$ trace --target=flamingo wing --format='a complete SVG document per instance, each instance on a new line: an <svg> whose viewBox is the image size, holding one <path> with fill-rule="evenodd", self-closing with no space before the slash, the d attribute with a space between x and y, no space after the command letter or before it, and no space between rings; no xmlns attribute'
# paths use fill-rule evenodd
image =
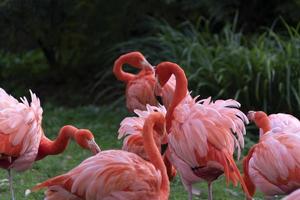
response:
<svg viewBox="0 0 300 200"><path fill-rule="evenodd" d="M41 138L43 134L41 125L42 115L42 110L39 99L37 98L35 94L30 91L32 102L29 104L26 98L21 98L21 102L17 101L16 99L9 95L2 89L0 87L0 154L16 158L13 163L11 167L18 171L24 170L30 167L34 160L36 156Z"/></svg>
<svg viewBox="0 0 300 200"><path fill-rule="evenodd" d="M142 110L135 109L134 112L139 116L137 117L128 117L123 120L120 125L118 138L120 139L122 137L126 137L123 142L123 146L122 149L136 154L140 156L146 160L149 160L144 148L142 132L145 120L151 113L155 112L159 112L165 115L166 111L165 107L161 106L154 106L146 105L146 110L142 111ZM158 148L160 149L161 142L160 141L159 135L155 130L154 132L154 137Z"/></svg>
<svg viewBox="0 0 300 200"><path fill-rule="evenodd" d="M126 93L126 104L128 109L132 111L135 109L145 110L147 104L153 105L157 105L157 103L156 99L154 95L154 92L156 81L153 73L149 75L140 75L135 79L130 81L127 86Z"/></svg>
<svg viewBox="0 0 300 200"><path fill-rule="evenodd" d="M251 179L255 186L262 192L267 195L271 195L282 194L288 193L300 187L300 134L299 136L300 130L298 129L292 128L286 130L274 132L275 133L269 132L261 138L259 143L256 146L251 158L249 160L248 172Z"/></svg>
<svg viewBox="0 0 300 200"><path fill-rule="evenodd" d="M271 128L281 128L283 129L287 127L292 127L299 128L300 126L300 121L295 117L289 114L279 113L277 114L272 114L268 116L270 120L271 124Z"/></svg>
<svg viewBox="0 0 300 200"><path fill-rule="evenodd" d="M33 190L37 190L46 187L50 190L52 186L63 188L63 192L69 192L65 195L72 195L84 200L98 200L103 199L107 200L128 199L136 200L146 198L144 197L149 197L149 199L156 199L160 191L161 180L161 173L150 163L142 159L138 156L132 153L118 150L110 150L101 152L98 154L85 160L78 166L66 174L50 179L36 186ZM52 195L55 193L46 192ZM61 192L61 189L56 192Z"/></svg>
<svg viewBox="0 0 300 200"><path fill-rule="evenodd" d="M214 180L224 172L227 178L227 181L231 180L235 186L239 180L246 192L247 189L237 168L232 156L235 148L238 148L238 154L240 154L240 150L243 146L243 136L245 133L245 127L244 123L248 122L247 117L238 109L239 103L233 100L219 100L213 103L209 98L196 102L196 99L188 101L184 100L174 109L174 119L172 122L171 132L168 137L173 160L179 159L183 162L176 161L178 162L172 163L179 169L177 170L184 169L180 172L187 183L195 182L195 177L191 176L192 175L185 176L187 170L193 171L199 178L199 180L204 179L210 182ZM176 163L182 163L179 165L176 166ZM189 170L186 166L190 166Z"/></svg>
<svg viewBox="0 0 300 200"><path fill-rule="evenodd" d="M248 123L247 117L238 109L239 103L233 100L224 101L220 100L214 103L208 98L196 103L194 99L188 103L184 103L177 106L174 112L174 119L172 124L171 133L169 136L169 141L176 150L176 154L191 166L196 166L198 162L195 155L190 152L196 152L201 157L206 157L209 149L209 144L220 150L226 149L232 155L236 146L238 149L238 154L240 154L240 149L243 148L244 143L243 136L245 133L245 127L244 123Z"/></svg>

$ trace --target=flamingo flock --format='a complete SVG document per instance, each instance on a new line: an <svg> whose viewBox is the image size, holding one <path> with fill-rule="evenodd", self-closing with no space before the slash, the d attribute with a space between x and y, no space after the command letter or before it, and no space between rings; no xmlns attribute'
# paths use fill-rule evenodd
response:
<svg viewBox="0 0 300 200"><path fill-rule="evenodd" d="M240 109L241 105L238 101L231 99L219 99L213 101L211 97L200 100L199 96L192 97L192 93L188 90L188 81L183 69L175 63L169 62L162 62L153 67L140 52L130 52L119 57L115 62L113 69L116 78L126 84L126 105L129 111L137 115L127 117L121 121L116 139L124 138L122 149L101 151L94 138L93 134L87 129L79 129L71 125L66 125L60 130L57 138L53 141L47 138L42 129L42 110L39 100L35 94L30 91L31 97L31 104L23 97L20 102L0 88L0 167L8 171L11 197L15 200L11 170L22 171L29 169L35 161L41 160L48 155L54 155L62 153L66 148L70 139L74 139L81 148L90 150L93 155L68 172L49 179L32 187L29 193L45 189L45 200L168 200L170 195L170 182L178 175L188 195L188 199L192 200L194 196L202 196L201 191L193 185L199 182L206 182L208 190L208 199L213 200L213 182L223 175L227 184L232 183L235 187L240 184L246 199L252 199L256 191L262 193L266 199L272 199L278 195L286 195L282 200L300 200L300 121L292 115L281 113L268 115L262 111L249 111L246 116ZM247 155L243 159L241 172L234 157L240 159L245 142L246 126L249 122L254 122L259 130L259 142L251 147ZM140 71L136 74L130 73L123 70L125 63Z"/></svg>

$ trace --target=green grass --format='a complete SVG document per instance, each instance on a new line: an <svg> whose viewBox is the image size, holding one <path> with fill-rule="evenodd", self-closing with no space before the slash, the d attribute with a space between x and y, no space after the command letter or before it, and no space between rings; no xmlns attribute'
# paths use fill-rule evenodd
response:
<svg viewBox="0 0 300 200"><path fill-rule="evenodd" d="M101 146L102 150L117 148L120 148L122 142L117 140L117 129L118 131L120 121L128 114L125 109L97 107L90 106L77 108L70 108L54 107L48 105L44 110L43 126L45 131L45 134L52 139L55 138L60 127L67 124L72 124L80 128L88 128L95 134L97 143ZM17 200L25 199L24 194L26 189L33 187L37 183L41 182L49 178L66 172L76 166L86 158L90 156L90 152L80 149L73 141L62 155L50 156L34 164L33 168L23 173L18 173L14 172L14 186ZM220 180L216 181L213 188L214 199L219 200L243 199L243 195L240 187L236 188L231 186L227 188L224 179L220 177ZM175 200L187 199L187 195L178 177L171 183L171 195L170 199ZM7 184L0 184L0 199L10 199L9 188ZM193 199L207 199L207 186L204 182L196 186L203 191L200 198L196 197ZM40 200L43 196L43 191L30 194L27 200ZM6 171L1 170L0 175L0 179L6 179L7 175Z"/></svg>

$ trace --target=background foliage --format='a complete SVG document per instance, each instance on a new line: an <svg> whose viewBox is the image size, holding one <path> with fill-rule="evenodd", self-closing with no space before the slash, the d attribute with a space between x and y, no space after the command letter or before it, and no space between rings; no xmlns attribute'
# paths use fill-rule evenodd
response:
<svg viewBox="0 0 300 200"><path fill-rule="evenodd" d="M194 94L200 94L202 97L213 96L213 98L234 98L239 100L246 110L253 109L261 109L270 112L291 112L295 114L299 113L300 109L300 75L299 50L300 40L298 27L294 28L289 26L282 21L285 26L286 34L277 34L271 29L267 29L263 32L259 34L246 35L239 31L236 31L236 23L225 25L223 29L216 34L211 32L209 22L201 19L196 25L186 22L175 28L163 22L155 21L153 22L159 33L154 36L145 37L127 42L120 45L125 52L137 48L147 53L154 63L158 63L162 60L169 60L178 63L183 66L189 79L190 87Z"/></svg>
<svg viewBox="0 0 300 200"><path fill-rule="evenodd" d="M139 49L155 64L163 60L169 60L180 63L186 70L194 95L209 96L216 98L237 98L244 106L245 110L256 108L274 112L286 112L299 113L300 108L299 56L299 0L277 1L254 1L228 0L224 1L192 0L125 1L118 0L104 1L89 0L69 1L47 0L43 1L29 0L0 0L0 76L1 86L13 94L24 95L30 87L40 95L43 101L72 106L95 103L105 104L123 96L123 85L115 80L111 73L112 62L122 53Z"/></svg>
<svg viewBox="0 0 300 200"><path fill-rule="evenodd" d="M300 21L300 0L255 0L251 1L235 0L146 0L142 1L136 0L80 0L76 1L66 0L0 0L0 86L15 96L27 95L30 87L41 99L44 106L46 102L44 125L46 132L53 131L52 138L63 124L75 124L80 127L85 127L97 132L97 139L103 149L120 147L120 143L112 133L116 133L120 120L129 114L124 110L124 85L116 80L112 74L113 61L121 54L133 50L141 50L154 65L162 61L167 60L179 63L185 70L189 79L189 87L195 96L219 98L235 98L242 103L242 110L261 109L271 113L288 112L300 117L300 38L299 33ZM47 178L66 171L81 162L87 155L72 144L67 153L56 157L47 158L44 162L36 163L33 169L23 174L16 175L18 199L22 199L24 190ZM239 199L243 198L239 190L228 189L224 187L224 181L220 180L215 187L216 198ZM183 199L187 196L177 178L172 184L172 199ZM0 192L8 194L7 187L0 182ZM246 151L254 143L246 136ZM41 199L42 192L32 195L30 199ZM80 107L89 104L97 104L97 106ZM5 175L3 170L1 177Z"/></svg>

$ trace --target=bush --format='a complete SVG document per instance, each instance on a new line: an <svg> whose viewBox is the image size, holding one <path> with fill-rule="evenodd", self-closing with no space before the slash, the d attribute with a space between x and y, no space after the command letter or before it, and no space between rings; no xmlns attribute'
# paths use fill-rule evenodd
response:
<svg viewBox="0 0 300 200"><path fill-rule="evenodd" d="M279 35L271 29L266 30L260 35L247 36L235 30L235 25L226 25L219 34L213 34L209 29L209 23L201 20L195 25L187 22L176 28L172 27L164 22L155 21L156 27L159 31L157 35L142 38L120 45L122 51L134 50L138 49L149 56L150 61L155 64L164 60L172 61L179 64L184 68L189 79L190 88L193 92L194 96L199 94L203 97L210 96L214 98L235 98L243 105L243 109L265 110L269 113L283 112L292 113L299 116L300 106L300 64L299 60L300 50L300 43L299 26L295 28L290 27L283 22L286 28L286 34Z"/></svg>

